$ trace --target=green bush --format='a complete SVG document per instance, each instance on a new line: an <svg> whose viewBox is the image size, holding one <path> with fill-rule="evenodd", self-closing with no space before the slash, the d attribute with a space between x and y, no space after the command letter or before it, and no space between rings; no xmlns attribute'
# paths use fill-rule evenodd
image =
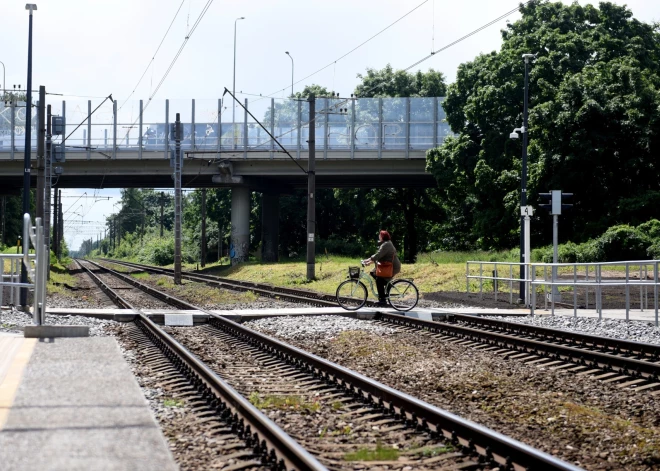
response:
<svg viewBox="0 0 660 471"><path fill-rule="evenodd" d="M646 258L647 254L647 249L652 243L651 239L645 234L637 228L627 225L619 225L611 227L601 236L596 240L596 244L603 257L603 261L641 260Z"/></svg>
<svg viewBox="0 0 660 471"><path fill-rule="evenodd" d="M652 219L638 226L637 225L637 229L651 239L657 240L660 239L660 221L656 219Z"/></svg>

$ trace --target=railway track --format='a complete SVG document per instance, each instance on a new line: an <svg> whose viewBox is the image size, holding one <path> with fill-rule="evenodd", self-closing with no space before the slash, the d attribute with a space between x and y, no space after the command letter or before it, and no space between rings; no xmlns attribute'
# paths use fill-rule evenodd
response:
<svg viewBox="0 0 660 471"><path fill-rule="evenodd" d="M404 445L405 458L402 462L419 469L499 469L522 470L526 469L571 470L580 469L510 438L459 417L348 369L208 312L210 319L209 325L198 329L206 335L209 342L187 339L202 357L220 364L213 354L204 351L205 346L214 338L235 353L240 352L251 357L247 364L225 362L221 371L245 393L249 392L248 382L253 389L255 385L270 391L285 388L301 391L303 399L316 394L323 394L319 400L337 402L342 413L354 416L354 421L362 420L366 427L384 427L386 441L399 440L395 445ZM337 459L337 443L333 451L328 451L327 444L312 440L311 435L298 431L295 436L329 469L344 469L353 467L345 462ZM142 314L137 322L141 329L148 326L150 337L155 343L178 346L182 352L191 353ZM144 285L133 279L131 284L178 307L198 308ZM443 455L430 458L416 455L409 446L423 444L421 450L436 449L442 444L445 448ZM196 361L213 377L219 379L207 365L193 356ZM124 280L131 277L106 268L107 272ZM386 463L395 468L398 461ZM457 453L447 453L447 446ZM256 396L252 399L259 402L262 397ZM271 451L281 457L283 452ZM209 376L200 381L205 385ZM360 463L360 468L365 469L364 463Z"/></svg>
<svg viewBox="0 0 660 471"><path fill-rule="evenodd" d="M204 283L210 286L237 291L251 291L262 296L321 307L338 307L336 296L327 294L306 290L274 286L269 284L229 279L212 275L186 272L182 272L182 279ZM102 261L140 270L151 273L169 276L173 276L174 270L135 263L101 258ZM370 307L375 306L375 302L368 300L365 306Z"/></svg>
<svg viewBox="0 0 660 471"><path fill-rule="evenodd" d="M177 385L180 395L195 405L196 414L203 419L211 415L217 420L216 433L239 442L231 444L229 456L241 459L232 466L233 470L267 467L279 471L290 469L325 471L325 467L321 464L286 433L173 338L165 332L120 295L103 280L89 269L85 263L76 260L80 267L89 274L97 285L119 306L135 310L139 313L135 323L136 329L130 334L135 342L143 349L152 349L146 354L149 359L159 367L165 381Z"/></svg>
<svg viewBox="0 0 660 471"><path fill-rule="evenodd" d="M520 361L557 370L563 369L582 375L589 375L607 383L616 383L617 387L639 392L645 391L652 395L660 395L660 346L540 327L466 315L452 315L448 321L434 322L388 313L378 313L375 318L378 322L411 330L420 330L434 336L485 351L490 351Z"/></svg>

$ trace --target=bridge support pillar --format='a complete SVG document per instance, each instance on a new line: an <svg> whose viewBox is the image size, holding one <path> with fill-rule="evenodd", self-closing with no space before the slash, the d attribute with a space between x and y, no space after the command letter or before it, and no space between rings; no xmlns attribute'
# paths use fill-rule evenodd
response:
<svg viewBox="0 0 660 471"><path fill-rule="evenodd" d="M250 204L251 200L251 192L249 188L243 187L234 187L231 191L231 237L229 253L232 265L248 261L249 255Z"/></svg>
<svg viewBox="0 0 660 471"><path fill-rule="evenodd" d="M278 255L279 237L279 196L277 193L265 192L262 195L262 232L261 236L262 244L262 261L267 262L277 262L279 259Z"/></svg>

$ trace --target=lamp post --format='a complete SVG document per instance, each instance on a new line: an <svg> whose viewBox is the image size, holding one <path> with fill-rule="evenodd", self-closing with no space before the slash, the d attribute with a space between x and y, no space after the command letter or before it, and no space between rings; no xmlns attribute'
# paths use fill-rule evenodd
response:
<svg viewBox="0 0 660 471"><path fill-rule="evenodd" d="M294 75L294 61L292 57L288 51L285 51L286 54L290 57L292 64L292 70L291 89L291 95L293 98L293 93Z"/></svg>
<svg viewBox="0 0 660 471"><path fill-rule="evenodd" d="M531 263L530 254L525 252L525 236L525 217L522 210L526 207L527 203L527 158L528 136L528 107L529 69L528 67L530 59L536 58L536 54L523 54L525 71L524 80L524 97L523 124L522 128L516 128L510 135L511 138L518 139L518 132L522 133L523 138L522 147L522 164L521 187L521 209L520 222L521 226L520 235L520 278L521 278L519 290L520 294L520 299L524 302L526 301L525 290L525 281L527 277L527 264Z"/></svg>
<svg viewBox="0 0 660 471"><path fill-rule="evenodd" d="M235 19L234 32L234 49L233 72L233 80L232 93L235 97L235 83L236 61L236 39L237 21L246 19L244 17L240 17ZM232 134L233 140L232 138L234 149L236 145L235 134L235 103L232 103Z"/></svg>
<svg viewBox="0 0 660 471"><path fill-rule="evenodd" d="M31 123L32 101L32 39L33 17L33 11L38 9L36 4L26 4L25 8L29 11L28 59L27 82L26 116L25 121L25 140L24 163L23 202L23 214L29 213L30 205L30 172L31 150ZM26 310L27 306L27 288L21 288L20 295L20 303ZM22 263L21 276L21 283L27 283L27 273L25 265ZM26 240L24 244L30 243Z"/></svg>

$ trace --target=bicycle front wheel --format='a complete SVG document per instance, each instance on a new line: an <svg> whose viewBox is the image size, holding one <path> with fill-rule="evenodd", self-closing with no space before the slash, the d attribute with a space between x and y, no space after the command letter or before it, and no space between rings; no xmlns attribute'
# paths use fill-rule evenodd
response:
<svg viewBox="0 0 660 471"><path fill-rule="evenodd" d="M414 308L418 301L418 291L415 285L409 280L400 279L391 283L388 293L388 302L390 306L399 311L408 311Z"/></svg>
<svg viewBox="0 0 660 471"><path fill-rule="evenodd" d="M347 310L356 310L362 307L366 302L368 295L367 289L363 283L358 280L350 279L341 283L338 287L336 293L337 303L343 308Z"/></svg>

